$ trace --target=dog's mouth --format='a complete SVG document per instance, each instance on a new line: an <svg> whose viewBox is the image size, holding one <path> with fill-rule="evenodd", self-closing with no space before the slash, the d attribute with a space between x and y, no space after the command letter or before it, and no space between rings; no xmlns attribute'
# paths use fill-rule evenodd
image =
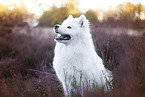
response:
<svg viewBox="0 0 145 97"><path fill-rule="evenodd" d="M67 34L60 34L54 39L58 41L69 40L71 39L71 36Z"/></svg>

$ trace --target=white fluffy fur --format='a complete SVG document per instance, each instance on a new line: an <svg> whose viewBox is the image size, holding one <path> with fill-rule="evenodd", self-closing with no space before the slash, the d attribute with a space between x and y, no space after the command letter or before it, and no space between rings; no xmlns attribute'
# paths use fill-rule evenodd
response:
<svg viewBox="0 0 145 97"><path fill-rule="evenodd" d="M104 87L107 89L107 87L110 87L107 84L106 79L108 80L112 75L111 76L111 72L104 68L104 66L102 60L97 54L95 50L94 46L90 32L89 22L88 21L84 15L82 15L78 18L74 18L70 15L59 27L58 30L60 34L68 34L71 36L71 40L67 41L57 42L56 41L55 54L53 62L54 68L56 72L56 74L61 83L62 83L64 91L66 96L71 94L71 92L80 92L85 89L87 89L91 90L95 87L99 88ZM73 29L68 29L67 26L71 26L72 28Z"/></svg>

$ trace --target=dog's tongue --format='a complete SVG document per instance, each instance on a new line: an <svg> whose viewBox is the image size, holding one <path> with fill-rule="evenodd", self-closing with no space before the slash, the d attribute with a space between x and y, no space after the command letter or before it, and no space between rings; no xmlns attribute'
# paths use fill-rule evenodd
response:
<svg viewBox="0 0 145 97"><path fill-rule="evenodd" d="M56 40L64 40L65 39L66 40L70 38L65 35L61 35L61 36L56 37Z"/></svg>
<svg viewBox="0 0 145 97"><path fill-rule="evenodd" d="M64 36L60 36L59 39L64 39Z"/></svg>
<svg viewBox="0 0 145 97"><path fill-rule="evenodd" d="M59 36L55 38L57 39L55 40L61 40L65 37L63 36Z"/></svg>

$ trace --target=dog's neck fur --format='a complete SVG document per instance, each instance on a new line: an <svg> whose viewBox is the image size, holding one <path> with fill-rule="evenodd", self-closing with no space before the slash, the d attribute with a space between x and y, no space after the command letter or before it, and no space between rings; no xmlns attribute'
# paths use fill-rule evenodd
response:
<svg viewBox="0 0 145 97"><path fill-rule="evenodd" d="M92 38L90 37L92 37L90 33L85 34L88 36L76 37L79 39L75 40L74 40L70 43L62 44L64 43L58 43L55 45L59 47L59 52L58 53L62 51L64 49L66 52L68 50L69 52L70 48L70 47L74 49L70 51L72 52L75 51L76 53L78 49L79 53L82 53L80 52L84 53L85 49L87 49L86 53L87 52L89 51L87 50L91 51L93 51L89 49L93 49L94 52L95 50L95 49ZM83 46L84 50L81 49Z"/></svg>

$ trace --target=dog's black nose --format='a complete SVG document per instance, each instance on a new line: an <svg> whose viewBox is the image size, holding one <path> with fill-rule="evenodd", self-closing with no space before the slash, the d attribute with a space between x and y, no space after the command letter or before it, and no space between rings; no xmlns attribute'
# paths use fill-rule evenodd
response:
<svg viewBox="0 0 145 97"><path fill-rule="evenodd" d="M57 23L55 26L55 29L58 29L59 27L59 25Z"/></svg>

